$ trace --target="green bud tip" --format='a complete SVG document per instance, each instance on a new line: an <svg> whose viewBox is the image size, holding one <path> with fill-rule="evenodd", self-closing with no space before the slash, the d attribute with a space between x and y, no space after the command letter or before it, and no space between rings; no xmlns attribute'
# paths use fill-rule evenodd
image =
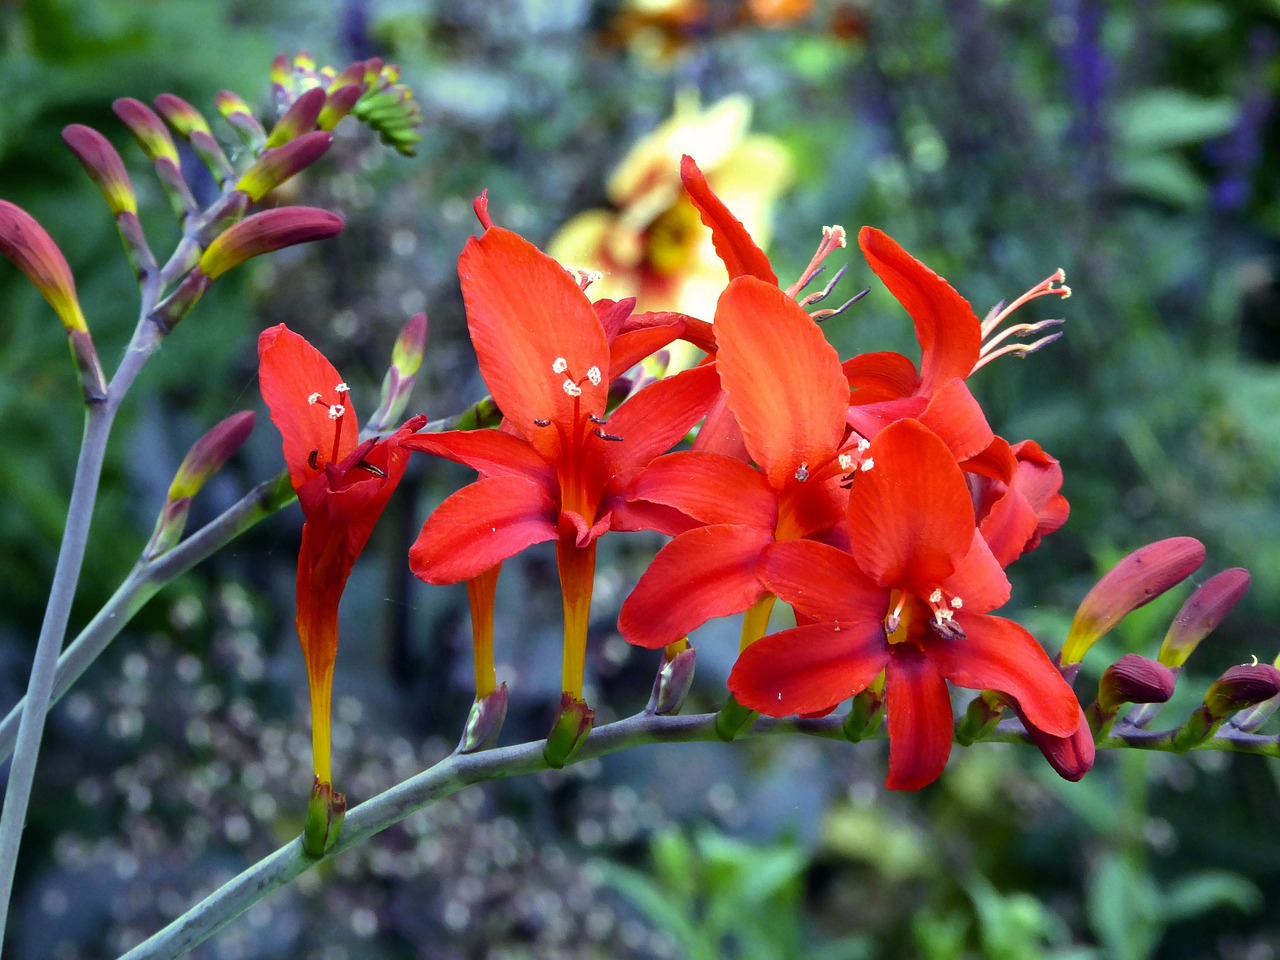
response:
<svg viewBox="0 0 1280 960"><path fill-rule="evenodd" d="M505 681L486 695L478 699L473 703L458 750L458 752L466 754L490 748L496 743L502 729L507 712L509 699L507 686Z"/></svg>
<svg viewBox="0 0 1280 960"><path fill-rule="evenodd" d="M427 313L417 313L406 322L397 339L393 349L392 361L402 378L416 375L420 367L425 351L429 328Z"/></svg>
<svg viewBox="0 0 1280 960"><path fill-rule="evenodd" d="M174 94L164 93L157 96L154 101L156 109L172 127L184 137L189 138L196 134L203 134L212 140L212 132L206 120L194 106Z"/></svg>
<svg viewBox="0 0 1280 960"><path fill-rule="evenodd" d="M1060 664L1067 665L1080 662L1090 647L1130 612L1148 603L1185 579L1204 562L1205 548L1199 541L1189 537L1175 537L1153 543L1138 549L1121 560L1090 590L1078 608L1060 656Z"/></svg>
<svg viewBox="0 0 1280 960"><path fill-rule="evenodd" d="M544 759L550 767L558 769L563 767L573 756L585 741L594 721L594 712L584 701L566 692L562 694L559 714L548 736L544 750Z"/></svg>

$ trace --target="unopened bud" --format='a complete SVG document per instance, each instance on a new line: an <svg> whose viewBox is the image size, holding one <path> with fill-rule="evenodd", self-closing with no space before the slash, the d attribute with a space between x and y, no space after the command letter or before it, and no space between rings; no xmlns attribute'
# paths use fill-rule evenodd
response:
<svg viewBox="0 0 1280 960"><path fill-rule="evenodd" d="M1211 716L1217 719L1224 718L1231 713L1253 706L1280 694L1280 671L1274 666L1265 662L1231 667L1211 685L1205 697L1204 704Z"/></svg>
<svg viewBox="0 0 1280 960"><path fill-rule="evenodd" d="M162 157L172 162L176 167L179 163L179 157L176 146L166 126L159 116L149 106L133 98L121 98L113 101L113 110L134 136L148 158L154 161Z"/></svg>
<svg viewBox="0 0 1280 960"><path fill-rule="evenodd" d="M324 855L338 840L347 805L345 795L332 790L331 784L315 778L311 792L303 836L303 849L308 856L317 859Z"/></svg>
<svg viewBox="0 0 1280 960"><path fill-rule="evenodd" d="M359 62L350 66L331 83L327 89L325 102L316 123L318 129L331 130L350 113L366 89L364 65Z"/></svg>
<svg viewBox="0 0 1280 960"><path fill-rule="evenodd" d="M255 164L246 171L236 184L236 188L249 196L255 203L272 190L311 165L330 148L333 140L332 134L322 131L315 131L296 138L281 146L264 151Z"/></svg>
<svg viewBox="0 0 1280 960"><path fill-rule="evenodd" d="M983 691L972 700L956 726L955 733L955 741L962 746L969 746L987 736L996 726L1003 715L1006 705L1001 696L993 691Z"/></svg>
<svg viewBox="0 0 1280 960"><path fill-rule="evenodd" d="M1149 544L1126 556L1089 591L1077 610L1060 657L1062 665L1079 663L1092 645L1132 611L1150 602L1190 575L1204 560L1205 548L1199 541L1189 537L1175 537Z"/></svg>
<svg viewBox="0 0 1280 960"><path fill-rule="evenodd" d="M564 693L561 700L560 711L544 745L544 758L550 767L560 769L573 757L589 734L594 720L594 711L581 699L575 697L568 693Z"/></svg>
<svg viewBox="0 0 1280 960"><path fill-rule="evenodd" d="M0 200L0 255L7 259L23 273L55 311L68 331L86 331L87 327L76 293L73 277L63 254L42 226L23 209L8 201Z"/></svg>
<svg viewBox="0 0 1280 960"><path fill-rule="evenodd" d="M72 124L64 128L62 137L102 193L113 216L126 212L136 214L137 207L134 189L120 156L108 140L98 131L80 124Z"/></svg>
<svg viewBox="0 0 1280 960"><path fill-rule="evenodd" d="M459 753L467 754L487 749L495 745L502 729L507 712L509 699L507 686L505 682L473 703L458 749Z"/></svg>
<svg viewBox="0 0 1280 960"><path fill-rule="evenodd" d="M231 91L222 90L214 98L215 107L223 118L233 129L244 144L255 154L261 151L266 141L266 133L249 106L241 97Z"/></svg>
<svg viewBox="0 0 1280 960"><path fill-rule="evenodd" d="M344 222L341 217L322 209L306 207L282 207L256 213L236 223L213 240L200 258L198 269L213 280L253 257L298 244L328 238L343 230Z"/></svg>
<svg viewBox="0 0 1280 960"><path fill-rule="evenodd" d="M233 175L234 171L213 134L206 120L194 106L173 94L159 94L155 99L156 108L174 129L187 140L204 165L219 184L225 183Z"/></svg>
<svg viewBox="0 0 1280 960"><path fill-rule="evenodd" d="M1176 678L1170 668L1158 662L1136 654L1127 654L1106 669L1099 683L1098 700L1099 707L1105 712L1114 713L1124 703L1165 703L1173 693Z"/></svg>
<svg viewBox="0 0 1280 960"><path fill-rule="evenodd" d="M227 418L210 430L193 445L180 466L170 486L166 500L149 542L142 555L144 560L150 560L171 549L179 542L184 531L192 499L208 479L221 468L243 444L252 430L255 418L251 411L243 411Z"/></svg>
<svg viewBox="0 0 1280 960"><path fill-rule="evenodd" d="M863 690L852 698L851 709L844 722L842 729L846 738L852 742L858 743L873 735L879 728L883 719L885 702L882 690L877 690L874 686Z"/></svg>
<svg viewBox="0 0 1280 960"><path fill-rule="evenodd" d="M1025 716L1021 718L1030 740L1041 752L1050 765L1060 777L1071 782L1079 781L1093 766L1096 756L1096 747L1092 732L1082 710L1076 731L1068 737L1050 736L1027 722Z"/></svg>
<svg viewBox="0 0 1280 960"><path fill-rule="evenodd" d="M279 147L299 137L316 129L316 121L325 103L326 95L322 89L316 87L305 92L292 104L272 129L266 141L266 147L270 149Z"/></svg>
<svg viewBox="0 0 1280 960"><path fill-rule="evenodd" d="M1163 640L1158 656L1161 663L1171 667L1181 667L1204 638L1215 629L1246 592L1250 584L1250 573L1242 568L1233 568L1218 573L1194 591L1177 614Z"/></svg>
<svg viewBox="0 0 1280 960"><path fill-rule="evenodd" d="M696 663L696 651L686 640L667 648L670 655L665 656L655 679L647 711L660 716L678 713L692 685ZM673 652L673 648L682 644L684 648Z"/></svg>

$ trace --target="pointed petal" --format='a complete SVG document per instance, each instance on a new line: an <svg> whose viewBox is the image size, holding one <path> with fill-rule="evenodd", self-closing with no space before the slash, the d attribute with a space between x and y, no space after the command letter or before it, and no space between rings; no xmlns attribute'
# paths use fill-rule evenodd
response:
<svg viewBox="0 0 1280 960"><path fill-rule="evenodd" d="M957 461L962 461L979 454L988 447L994 436L983 411L963 380L954 378L936 387L919 419L945 442Z"/></svg>
<svg viewBox="0 0 1280 960"><path fill-rule="evenodd" d="M1061 494L1063 475L1058 460L1047 453L1034 441L1026 440L1012 446L1012 451L1018 463L1013 485L1037 514L1037 525L1034 536L1026 547L1027 551L1035 549L1041 538L1059 529L1067 520L1070 508L1066 497Z"/></svg>
<svg viewBox="0 0 1280 960"><path fill-rule="evenodd" d="M790 540L769 544L764 551L759 573L760 579L770 591L794 607L797 612L814 620L836 622L843 627L870 621L883 636L883 622L888 609L889 593L868 580L848 553L822 543L806 540Z"/></svg>
<svg viewBox="0 0 1280 960"><path fill-rule="evenodd" d="M662 548L622 605L618 626L624 638L635 645L658 649L678 640L712 618L743 612L766 592L756 576L757 562L766 543L771 542L772 533L738 525L711 525L683 533Z"/></svg>
<svg viewBox="0 0 1280 960"><path fill-rule="evenodd" d="M260 388L272 420L282 434L284 455L295 491L307 483L325 463L341 461L356 448L359 429L354 406L345 402L338 448L334 451L335 421L329 416L330 406L347 397L334 389L343 382L335 368L318 350L302 337L281 324L263 331L258 342ZM320 402L311 402L310 397L319 393Z"/></svg>
<svg viewBox="0 0 1280 960"><path fill-rule="evenodd" d="M795 473L803 463L815 467L831 460L842 437L850 393L837 355L817 325L796 302L774 287L749 276L733 280L719 299L714 325L718 345L717 360L722 384L751 454L767 475L776 490L796 482Z"/></svg>
<svg viewBox="0 0 1280 960"><path fill-rule="evenodd" d="M1048 762L1061 777L1072 782L1079 781L1093 766L1096 754L1096 746L1084 712L1080 709L1075 729L1069 736L1059 737L1046 734L1024 720L1032 743L1042 752Z"/></svg>
<svg viewBox="0 0 1280 960"><path fill-rule="evenodd" d="M953 378L967 378L978 360L981 341L980 324L969 303L944 280L909 254L887 235L871 227L863 227L859 234L859 243L872 269L912 318L922 353L920 368L922 392L931 393L937 384Z"/></svg>
<svg viewBox="0 0 1280 960"><path fill-rule="evenodd" d="M889 767L885 786L890 789L917 790L936 780L945 767L951 748L954 722L949 694L945 681L929 657L912 644L901 643L894 646L886 671L886 709L890 747Z"/></svg>
<svg viewBox="0 0 1280 960"><path fill-rule="evenodd" d="M848 512L853 554L864 573L881 586L897 588L920 588L912 591L926 594L949 577L972 546L975 522L968 486L950 451L940 438L914 420L901 420L886 427L873 441L868 453L875 466L855 477Z"/></svg>
<svg viewBox="0 0 1280 960"><path fill-rule="evenodd" d="M433 584L453 583L473 578L531 545L558 538L555 504L545 488L524 478L508 476L482 479L452 494L429 517L409 553L410 567L418 578Z"/></svg>
<svg viewBox="0 0 1280 960"><path fill-rule="evenodd" d="M958 562L954 573L940 584L947 596L960 598L963 602L963 610L970 614L983 614L1007 604L1011 593L1011 586L1002 567L979 530L974 529L970 549Z"/></svg>
<svg viewBox="0 0 1280 960"><path fill-rule="evenodd" d="M928 398L923 396L913 396L894 400L881 401L859 406L855 405L848 408L846 418L847 425L865 439L874 439L878 433L890 424L905 419L917 419L922 415L928 404Z"/></svg>
<svg viewBox="0 0 1280 960"><path fill-rule="evenodd" d="M566 378L581 382L581 410L603 414L608 390L609 353L604 329L587 297L564 268L514 232L494 227L467 242L458 264L469 328L484 381L513 428L553 463L560 454L560 430L535 426L535 420L551 420L555 425L572 423L574 400L562 389ZM559 357L567 361L567 371L559 375L551 367ZM599 385L585 379L593 366L602 374Z"/></svg>
<svg viewBox="0 0 1280 960"><path fill-rule="evenodd" d="M603 467L605 481L625 471L644 466L679 442L706 413L720 391L716 367L709 365L694 368L652 383L627 400L612 413L601 429L608 434L622 437L622 441L598 441L596 461Z"/></svg>
<svg viewBox="0 0 1280 960"><path fill-rule="evenodd" d="M892 352L878 352L858 355L844 362L842 367L852 392L851 403L858 405L913 396L919 385L919 377L914 364L905 356Z"/></svg>
<svg viewBox="0 0 1280 960"><path fill-rule="evenodd" d="M408 449L440 456L471 467L484 476L521 476L551 489L555 476L554 469L531 444L517 436L490 429L416 434L403 441Z"/></svg>
<svg viewBox="0 0 1280 960"><path fill-rule="evenodd" d="M824 712L865 689L884 668L890 657L888 642L878 623L864 623L851 627L829 623L819 623L794 628L767 636L749 646L739 657L728 679L729 689L742 704L763 714L776 717Z"/></svg>
<svg viewBox="0 0 1280 960"><path fill-rule="evenodd" d="M725 264L730 280L741 276L753 276L776 287L779 283L767 257L751 237L743 225L728 209L710 187L705 177L692 157L685 155L681 162L681 179L690 198L700 214L702 221L712 232L713 243L717 254Z"/></svg>
<svg viewBox="0 0 1280 960"><path fill-rule="evenodd" d="M638 363L675 341L683 331L683 325L672 323L641 328L622 333L611 342L611 356L608 376L611 381L622 375Z"/></svg>
<svg viewBox="0 0 1280 960"><path fill-rule="evenodd" d="M929 642L929 655L943 676L959 686L977 690L990 689L1006 694L1017 702L1021 712L1032 725L1052 736L1068 736L1076 727L1080 708L1075 695L1045 651L1030 633L1016 623L999 617L966 615L961 611L956 618L966 636Z"/></svg>
<svg viewBox="0 0 1280 960"><path fill-rule="evenodd" d="M727 397L722 390L708 413L693 442L692 449L696 451L727 456L746 462L751 461L743 440L741 430L733 413L729 407Z"/></svg>
<svg viewBox="0 0 1280 960"><path fill-rule="evenodd" d="M704 524L738 524L758 527L773 532L777 518L777 498L759 471L731 457L695 452L677 452L654 460L629 486L628 493L632 500L645 500L670 506Z"/></svg>
<svg viewBox="0 0 1280 960"><path fill-rule="evenodd" d="M607 342L612 343L623 328L634 310L636 303L636 297L629 297L621 300L603 299L594 301L592 306L600 320L606 335Z"/></svg>

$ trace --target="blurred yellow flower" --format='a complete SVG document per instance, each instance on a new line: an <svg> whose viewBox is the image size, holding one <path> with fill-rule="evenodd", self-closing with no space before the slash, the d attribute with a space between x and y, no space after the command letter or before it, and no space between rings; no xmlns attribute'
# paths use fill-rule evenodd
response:
<svg viewBox="0 0 1280 960"><path fill-rule="evenodd" d="M749 98L735 94L703 109L694 93L680 94L671 117L631 149L608 180L607 192L614 209L587 210L565 223L548 244L548 253L567 267L599 271L603 276L590 286L592 299L636 297L638 311L672 310L709 320L727 280L726 269L712 246L711 234L686 194L680 179L680 159L686 153L695 159L714 190L763 248L769 240L768 220L773 204L792 179L792 161L784 145L775 138L748 132L752 110Z"/></svg>

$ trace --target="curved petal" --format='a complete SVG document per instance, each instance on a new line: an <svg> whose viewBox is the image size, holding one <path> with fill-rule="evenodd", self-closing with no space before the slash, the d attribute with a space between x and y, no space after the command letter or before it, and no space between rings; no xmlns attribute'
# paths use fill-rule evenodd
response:
<svg viewBox="0 0 1280 960"><path fill-rule="evenodd" d="M920 417L928 405L928 398L921 396L912 396L894 400L885 400L863 405L851 405L846 412L846 423L859 435L868 439L873 439L887 426L900 420Z"/></svg>
<svg viewBox="0 0 1280 960"><path fill-rule="evenodd" d="M767 636L750 645L739 657L730 674L727 686L741 704L763 714L776 717L827 712L836 705L865 689L884 668L890 657L889 646L879 624L863 624L854 628L828 623L819 623L794 628Z"/></svg>
<svg viewBox="0 0 1280 960"><path fill-rule="evenodd" d="M635 480L628 489L629 498L668 505L704 524L743 524L773 531L777 520L777 498L760 472L740 461L722 455L685 451L667 455L654 460Z"/></svg>
<svg viewBox="0 0 1280 960"><path fill-rule="evenodd" d="M816 468L832 459L843 436L845 416L849 402L849 389L836 353L803 308L777 288L752 277L742 277L730 283L718 302L714 325L718 345L717 358L721 381L750 453L777 490L797 481L795 475L801 464Z"/></svg>
<svg viewBox="0 0 1280 960"><path fill-rule="evenodd" d="M452 494L429 516L409 554L410 567L418 578L432 584L446 584L471 579L533 544L558 539L556 506L545 488L524 478L509 476L481 479Z"/></svg>
<svg viewBox="0 0 1280 960"><path fill-rule="evenodd" d="M956 618L965 636L930 641L929 654L943 676L962 688L996 690L1014 699L1029 723L1050 736L1068 736L1076 729L1080 708L1074 693L1035 638L1017 623L998 617L965 615L962 611Z"/></svg>
<svg viewBox="0 0 1280 960"><path fill-rule="evenodd" d="M968 614L980 615L1003 606L1010 597L1011 587L1002 565L993 553L980 531L975 529L972 534L970 550L957 562L955 572L939 584L948 597L959 598L963 603L962 609Z"/></svg>
<svg viewBox="0 0 1280 960"><path fill-rule="evenodd" d="M354 408L349 402L341 376L327 359L303 337L281 324L261 332L258 343L260 389L272 420L282 434L284 455L294 489L298 490L327 464L340 462L354 450L358 442L359 427ZM342 406L345 412L337 421L329 415L332 404Z"/></svg>
<svg viewBox="0 0 1280 960"><path fill-rule="evenodd" d="M1070 735L1060 737L1047 734L1030 724L1024 723L1033 744L1039 749L1056 772L1063 778L1072 782L1079 781L1093 766L1096 754L1095 742L1084 712L1080 711L1075 729Z"/></svg>
<svg viewBox="0 0 1280 960"><path fill-rule="evenodd" d="M685 155L681 162L681 178L688 194L703 222L712 232L713 243L717 254L725 264L730 279L742 276L752 276L777 287L778 281L767 257L755 242L742 224L711 189L705 177L692 157Z"/></svg>
<svg viewBox="0 0 1280 960"><path fill-rule="evenodd" d="M711 525L683 533L662 548L622 605L618 625L625 640L643 647L660 648L676 641L712 618L743 612L766 592L755 574L760 554L772 533L738 525Z"/></svg>
<svg viewBox="0 0 1280 960"><path fill-rule="evenodd" d="M857 355L844 362L842 368L852 392L850 404L858 405L913 396L919 386L919 377L915 366L906 356L893 352L878 352Z"/></svg>
<svg viewBox="0 0 1280 960"><path fill-rule="evenodd" d="M843 627L870 621L884 635L883 622L888 609L889 592L870 582L849 554L822 543L808 540L789 540L770 544L764 550L759 571L760 580L770 591L795 608L797 613L817 621L832 621Z"/></svg>
<svg viewBox="0 0 1280 960"><path fill-rule="evenodd" d="M636 297L628 297L620 300L604 298L593 302L592 306L601 322L606 335L606 339L611 345L633 313L636 303Z"/></svg>
<svg viewBox="0 0 1280 960"><path fill-rule="evenodd" d="M521 476L550 488L554 480L554 468L528 442L517 436L490 429L414 434L404 440L403 445L410 449L443 457L454 462L471 467L484 476Z"/></svg>
<svg viewBox="0 0 1280 960"><path fill-rule="evenodd" d="M624 374L633 366L678 339L685 329L681 322L650 326L624 331L611 341L610 369L607 376L610 381Z"/></svg>
<svg viewBox="0 0 1280 960"><path fill-rule="evenodd" d="M609 351L604 329L588 298L562 266L515 233L492 226L479 238L469 239L460 257L458 266L470 333L484 381L509 423L550 461L558 459L561 430L535 427L535 420L549 420L558 425L572 424L575 399L586 413L604 414L608 385ZM567 380L581 383L581 397L570 397L563 388ZM568 366L564 373L553 372L552 365L562 357ZM586 378L593 367L601 372L598 385Z"/></svg>
<svg viewBox="0 0 1280 960"><path fill-rule="evenodd" d="M913 791L932 783L944 769L951 749L954 722L948 689L942 675L931 661L920 649L909 643L894 644L886 671L885 693L890 752L886 788Z"/></svg>
<svg viewBox="0 0 1280 960"><path fill-rule="evenodd" d="M856 474L851 491L848 514L853 555L864 573L881 586L910 589L925 596L949 577L972 547L976 521L966 481L945 443L916 420L901 420L885 428L872 442L867 455L873 462L872 469Z"/></svg>
<svg viewBox="0 0 1280 960"><path fill-rule="evenodd" d="M1037 516L1037 525L1035 535L1027 545L1026 550L1034 549L1038 545L1040 538L1055 531L1065 523L1069 515L1069 502L1061 493L1063 474L1058 460L1045 452L1035 441L1027 440L1014 445L1011 449L1018 462L1013 485L1024 497Z"/></svg>
<svg viewBox="0 0 1280 960"><path fill-rule="evenodd" d="M942 278L909 254L891 238L875 228L863 227L859 234L859 244L871 267L913 320L922 352L920 368L921 392L930 394L938 384L953 378L967 378L978 360L981 341L980 324L969 303Z"/></svg>
<svg viewBox="0 0 1280 960"><path fill-rule="evenodd" d="M993 440L994 434L980 405L963 380L954 378L936 387L919 419L945 442L957 461L962 461L983 452Z"/></svg>
<svg viewBox="0 0 1280 960"><path fill-rule="evenodd" d="M979 523L979 529L995 557L1002 567L1007 567L1027 549L1028 544L1035 535L1038 520L1035 512L1020 493L1012 488L1005 488L1002 494L988 505Z"/></svg>
<svg viewBox="0 0 1280 960"><path fill-rule="evenodd" d="M706 365L693 368L650 384L619 406L601 428L606 433L621 437L621 441L598 441L596 462L602 467L604 481L627 470L644 466L679 442L706 413L719 392L719 382L715 365Z"/></svg>
<svg viewBox="0 0 1280 960"><path fill-rule="evenodd" d="M725 455L748 463L751 459L743 441L741 430L733 413L729 407L727 396L722 392L712 405L692 445L694 451Z"/></svg>

